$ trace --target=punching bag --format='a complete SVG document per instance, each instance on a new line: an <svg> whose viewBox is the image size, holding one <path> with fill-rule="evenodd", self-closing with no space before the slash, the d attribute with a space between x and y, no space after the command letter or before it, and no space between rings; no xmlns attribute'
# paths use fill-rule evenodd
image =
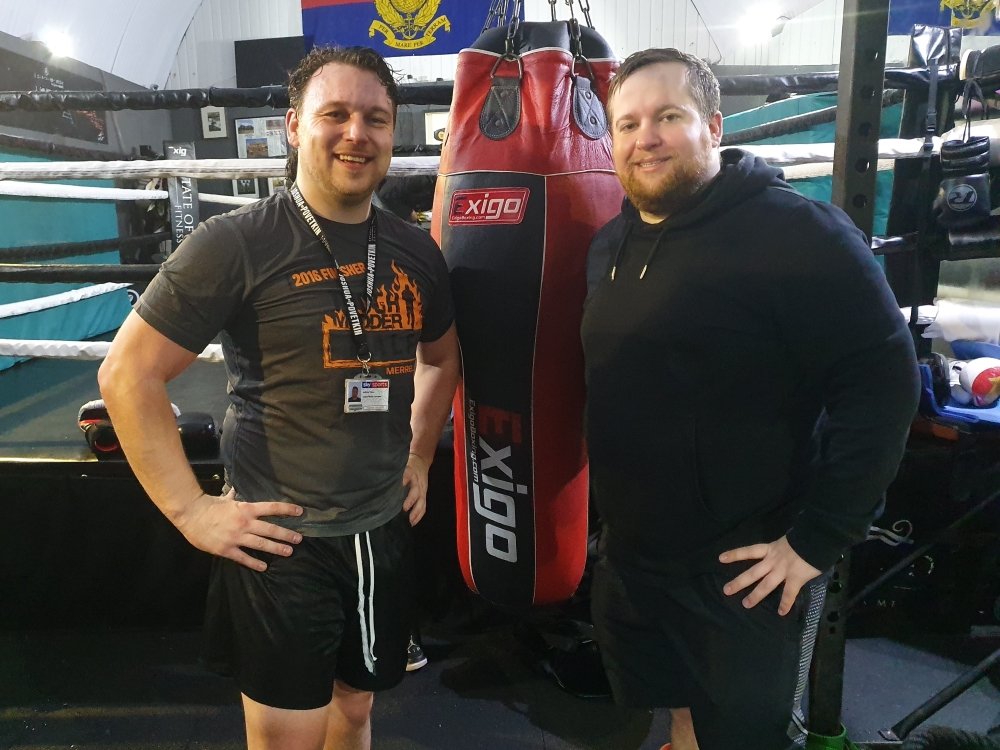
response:
<svg viewBox="0 0 1000 750"><path fill-rule="evenodd" d="M609 80L617 67L612 50L596 32L571 20L488 30L458 57L450 118L437 181L432 226L450 269L464 374L454 404L457 535L461 568L468 587L495 604L516 608L565 600L573 594L584 572L588 528L588 467L582 431L584 398L583 361L579 329L586 289L585 258L594 233L618 212L623 192L614 173L604 107Z"/></svg>

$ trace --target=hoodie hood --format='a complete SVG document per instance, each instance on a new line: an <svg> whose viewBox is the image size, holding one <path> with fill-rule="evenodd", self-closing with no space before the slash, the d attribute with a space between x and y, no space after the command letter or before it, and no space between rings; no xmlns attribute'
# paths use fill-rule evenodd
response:
<svg viewBox="0 0 1000 750"><path fill-rule="evenodd" d="M699 223L757 194L768 187L791 188L785 181L781 170L767 164L763 159L738 148L729 148L720 152L721 169L718 175L703 188L689 208L667 218L659 227L664 230L681 228ZM622 205L622 213L631 223L642 222L638 212L626 196Z"/></svg>

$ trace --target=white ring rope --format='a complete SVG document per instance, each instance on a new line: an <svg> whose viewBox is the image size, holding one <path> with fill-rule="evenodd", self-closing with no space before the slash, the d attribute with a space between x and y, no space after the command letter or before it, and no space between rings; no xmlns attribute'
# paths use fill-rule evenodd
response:
<svg viewBox="0 0 1000 750"><path fill-rule="evenodd" d="M223 173L226 177L235 177L237 172L201 174L196 161L107 162L0 163L0 195L119 201L168 200L168 191L53 185L40 185L22 180L98 178L122 177L112 165L129 165L127 176L139 178L166 176L160 172L160 165L170 165L170 172L184 172L183 176L214 178ZM798 179L832 174L834 144L768 145L741 147L774 165L786 167L785 179ZM895 159L919 157L923 142L919 139L887 139L880 142L881 151L878 170L891 169ZM243 205L260 200L255 197L233 196L199 193L199 200L206 203ZM436 157L396 157L421 160L420 170L414 169L407 174L437 174L440 159ZM228 162L237 167L247 163L276 160L211 160L213 169L217 169L219 163ZM253 170L249 175L239 171L238 176L264 176L259 170ZM188 168L179 170L172 167L176 164L186 164ZM942 139L935 139L937 149ZM74 165L71 172L68 165Z"/></svg>
<svg viewBox="0 0 1000 750"><path fill-rule="evenodd" d="M0 339L0 356L20 358L30 357L62 359L97 360L102 359L106 356L111 342L84 342L49 340L30 340ZM214 362L223 362L221 345L211 344L197 356L199 360Z"/></svg>
<svg viewBox="0 0 1000 750"><path fill-rule="evenodd" d="M102 283L86 287L28 300L4 304L0 305L0 319L10 318L28 314L69 304L129 287L129 284L115 283Z"/></svg>
<svg viewBox="0 0 1000 750"><path fill-rule="evenodd" d="M41 184L30 182L0 179L0 195L85 200L123 201L168 200L170 195L164 190L148 190L94 187L52 184ZM240 196L233 196L202 193L198 195L200 202L233 205L245 205L259 200L259 198Z"/></svg>
<svg viewBox="0 0 1000 750"><path fill-rule="evenodd" d="M196 159L192 160L152 160L60 162L0 162L0 184L6 180L99 179L129 178L142 179L161 177L191 177L205 179L232 179L238 177L284 177L286 159ZM763 158L774 166L784 166L833 162L834 143L808 143L810 144L748 145L739 147ZM395 156L391 161L388 174L401 176L438 174L440 156L415 157ZM901 139L880 139L878 153L879 160L915 158L922 156L923 138ZM975 121L970 129L973 135L991 136L991 163L1000 165L1000 120ZM962 138L963 122L934 140L934 152L939 152L942 141Z"/></svg>
<svg viewBox="0 0 1000 750"><path fill-rule="evenodd" d="M0 180L97 179L131 178L142 179L161 177L191 177L203 179L229 179L239 177L283 177L285 173L286 159L196 159L192 160L151 160L56 162L14 162L0 163ZM422 157L392 157L389 170L390 175L436 174L439 161L437 156Z"/></svg>
<svg viewBox="0 0 1000 750"><path fill-rule="evenodd" d="M75 186L52 184L40 184L29 182L0 179L0 195L65 199L115 201L169 200L169 192L162 190L147 190ZM245 205L259 200L260 198L200 193L198 197L200 202L231 205Z"/></svg>
<svg viewBox="0 0 1000 750"><path fill-rule="evenodd" d="M93 179L179 177L190 177L204 179L229 179L239 177L283 177L286 161L279 159L214 159L210 160L163 160L149 161L0 163L0 186L7 180ZM833 162L835 144L831 143L740 146L745 150L761 157L775 167ZM388 174L393 175L437 175L440 163L439 156L421 157L393 157ZM879 160L921 157L924 139L884 139L879 142ZM158 191L125 191L121 199L159 199ZM934 147L937 152L943 139L934 137ZM89 188L89 190L112 190L108 188ZM201 200L210 200L206 195L200 195ZM5 189L4 194L18 194Z"/></svg>

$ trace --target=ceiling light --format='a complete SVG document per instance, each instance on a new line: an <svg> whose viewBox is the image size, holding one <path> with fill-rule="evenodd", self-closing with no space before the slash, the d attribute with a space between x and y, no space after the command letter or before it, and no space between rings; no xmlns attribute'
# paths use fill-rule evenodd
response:
<svg viewBox="0 0 1000 750"><path fill-rule="evenodd" d="M764 2L752 6L746 11L739 24L742 42L749 47L766 43L772 36L780 14L777 4Z"/></svg>
<svg viewBox="0 0 1000 750"><path fill-rule="evenodd" d="M67 33L63 31L49 28L42 31L39 35L39 41L43 43L54 57L72 57L74 50L74 45L72 37Z"/></svg>

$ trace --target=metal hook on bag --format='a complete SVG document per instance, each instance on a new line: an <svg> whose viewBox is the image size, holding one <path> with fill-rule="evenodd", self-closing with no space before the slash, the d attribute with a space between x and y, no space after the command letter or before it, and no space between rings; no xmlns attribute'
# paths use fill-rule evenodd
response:
<svg viewBox="0 0 1000 750"><path fill-rule="evenodd" d="M516 62L518 67L518 81L520 82L523 78L523 63L521 57L515 53L511 52L505 52L502 56L498 57L496 61L492 67L490 75L491 79L495 78L499 67L505 61Z"/></svg>
<svg viewBox="0 0 1000 750"><path fill-rule="evenodd" d="M582 62L588 70L588 77L592 82L596 81L593 69L589 60L583 53L582 36L579 21L575 18L571 18L567 23L569 29L571 40L571 51L573 55L574 75L576 65Z"/></svg>

